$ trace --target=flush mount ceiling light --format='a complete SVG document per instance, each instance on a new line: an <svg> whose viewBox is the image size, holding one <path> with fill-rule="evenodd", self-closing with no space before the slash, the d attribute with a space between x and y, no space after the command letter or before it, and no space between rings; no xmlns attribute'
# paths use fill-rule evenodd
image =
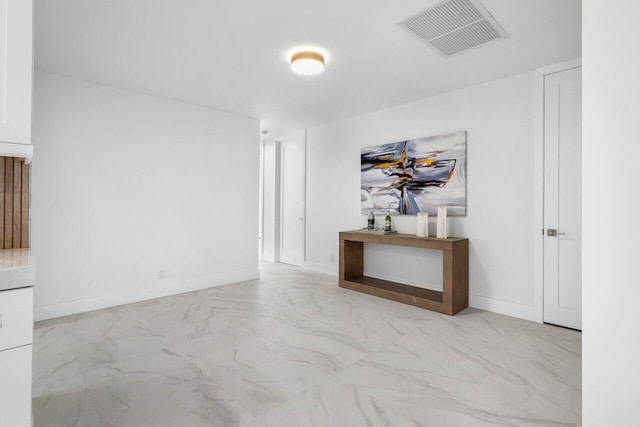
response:
<svg viewBox="0 0 640 427"><path fill-rule="evenodd" d="M291 67L294 72L304 75L313 75L324 71L325 61L323 54L313 50L301 50L293 53L290 58Z"/></svg>

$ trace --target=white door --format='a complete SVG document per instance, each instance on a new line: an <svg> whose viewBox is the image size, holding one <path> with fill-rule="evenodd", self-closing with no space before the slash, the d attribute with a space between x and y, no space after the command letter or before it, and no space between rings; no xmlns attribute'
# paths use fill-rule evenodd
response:
<svg viewBox="0 0 640 427"><path fill-rule="evenodd" d="M544 245L544 322L581 330L582 281L581 276L581 198L582 194L581 181L581 149L582 145L581 130L582 123L581 108L582 100L581 67L547 75L544 79Z"/></svg>
<svg viewBox="0 0 640 427"><path fill-rule="evenodd" d="M280 262L301 266L304 260L305 205L305 136L303 134L294 138L281 141L281 216Z"/></svg>

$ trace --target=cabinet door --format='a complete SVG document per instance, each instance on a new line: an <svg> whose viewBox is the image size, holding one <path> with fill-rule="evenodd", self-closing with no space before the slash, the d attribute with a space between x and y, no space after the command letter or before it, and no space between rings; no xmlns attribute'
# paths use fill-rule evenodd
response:
<svg viewBox="0 0 640 427"><path fill-rule="evenodd" d="M31 426L31 383L32 361L32 345L21 346L10 350L0 351L0 427L27 427Z"/></svg>
<svg viewBox="0 0 640 427"><path fill-rule="evenodd" d="M0 291L0 351L32 343L33 331L33 287ZM5 280L5 275L3 274L1 279Z"/></svg>
<svg viewBox="0 0 640 427"><path fill-rule="evenodd" d="M8 143L31 144L32 77L33 73L32 0L0 0L0 142Z"/></svg>

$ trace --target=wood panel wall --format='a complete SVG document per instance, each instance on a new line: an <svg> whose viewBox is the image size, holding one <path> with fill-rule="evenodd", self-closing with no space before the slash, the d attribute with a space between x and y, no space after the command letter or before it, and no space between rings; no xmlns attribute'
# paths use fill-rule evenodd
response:
<svg viewBox="0 0 640 427"><path fill-rule="evenodd" d="M0 249L28 248L30 237L30 216L29 212L30 206L30 165L25 164L24 159L11 157L0 157Z"/></svg>

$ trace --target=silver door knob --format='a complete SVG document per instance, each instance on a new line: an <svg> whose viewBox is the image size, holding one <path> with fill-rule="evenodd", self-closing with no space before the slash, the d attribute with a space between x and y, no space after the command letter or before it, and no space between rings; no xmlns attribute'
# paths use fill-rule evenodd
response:
<svg viewBox="0 0 640 427"><path fill-rule="evenodd" d="M567 233L561 233L556 230L558 229L547 229L547 236L554 237L562 235L564 235Z"/></svg>

